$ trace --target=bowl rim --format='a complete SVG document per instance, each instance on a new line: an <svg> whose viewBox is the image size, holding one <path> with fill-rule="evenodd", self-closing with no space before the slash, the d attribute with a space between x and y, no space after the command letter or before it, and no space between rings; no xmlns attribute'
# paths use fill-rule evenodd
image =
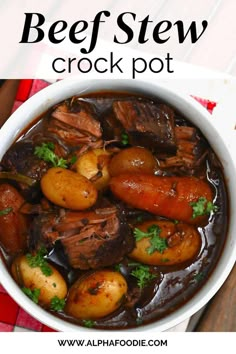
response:
<svg viewBox="0 0 236 354"><path fill-rule="evenodd" d="M213 297L223 284L233 268L236 258L236 242L233 241L233 234L236 230L236 221L233 217L233 212L236 208L236 187L233 182L236 175L236 162L233 158L229 147L227 144L227 131L219 131L214 125L210 115L205 108L200 105L195 99L182 93L178 93L163 83L158 83L154 80L96 79L90 79L88 80L75 77L57 82L43 89L30 98L15 111L0 130L0 140L2 141L0 149L0 160L5 152L16 139L24 128L32 121L39 116L39 112L43 113L53 105L75 94L81 95L90 92L103 91L127 91L141 93L158 97L167 102L181 111L180 106L184 104L184 113L189 111L194 115L187 118L191 121L193 116L197 121L200 129L210 142L220 159L227 174L228 196L230 200L230 222L227 239L224 249L219 259L215 268L207 281L188 302L172 313L161 319L152 323L135 328L118 330L121 331L140 332L153 331L165 331L175 326L190 317L199 310ZM92 330L66 321L65 321L49 313L33 302L23 293L10 275L4 264L0 256L0 274L1 282L5 289L24 310L46 325L58 331L78 331L85 332ZM107 331L112 332L112 330L91 329L98 331ZM220 144L215 144L217 140Z"/></svg>

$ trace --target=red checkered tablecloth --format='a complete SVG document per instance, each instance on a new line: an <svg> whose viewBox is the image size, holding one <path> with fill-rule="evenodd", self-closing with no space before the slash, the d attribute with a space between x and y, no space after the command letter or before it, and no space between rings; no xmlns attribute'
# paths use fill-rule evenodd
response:
<svg viewBox="0 0 236 354"><path fill-rule="evenodd" d="M0 332L26 331L49 332L53 332L54 330L41 323L35 319L29 314L22 309L7 293L0 283ZM43 80L21 80L13 108L13 111L17 109L22 103L37 92L49 85L49 83ZM200 103L211 113L216 105L216 103L205 99L193 96L196 100Z"/></svg>

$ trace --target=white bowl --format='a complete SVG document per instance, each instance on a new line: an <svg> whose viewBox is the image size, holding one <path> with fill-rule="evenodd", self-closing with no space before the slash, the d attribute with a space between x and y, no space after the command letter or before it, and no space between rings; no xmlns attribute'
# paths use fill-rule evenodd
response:
<svg viewBox="0 0 236 354"><path fill-rule="evenodd" d="M61 101L74 95L78 95L98 91L129 91L160 98L176 108L178 110L202 131L218 156L223 166L225 178L228 188L229 200L230 222L227 239L221 256L212 274L203 287L199 290L195 296L184 305L174 312L162 319L149 325L137 327L128 331L164 331L178 324L188 318L195 313L201 308L212 298L222 285L231 271L236 259L236 220L232 212L236 209L236 161L232 144L232 140L228 140L231 134L224 121L223 129L220 129L215 126L211 116L203 107L192 98L187 96L183 96L171 90L167 84L161 85L153 81L123 80L84 80L76 78L61 81L51 85L33 96L26 102L9 118L0 131L0 159L25 128L34 120L52 106ZM27 298L16 284L9 273L3 262L0 259L0 281L4 287L17 303L29 313L43 323L59 331L74 331L87 332L91 330L67 322L54 316L47 312Z"/></svg>

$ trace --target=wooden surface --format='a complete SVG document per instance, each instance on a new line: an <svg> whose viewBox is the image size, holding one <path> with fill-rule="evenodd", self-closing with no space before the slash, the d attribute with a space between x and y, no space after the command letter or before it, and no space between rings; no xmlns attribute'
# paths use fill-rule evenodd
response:
<svg viewBox="0 0 236 354"><path fill-rule="evenodd" d="M196 332L236 332L236 308L235 304L236 294L236 264L222 287L215 296L209 303L206 308L195 329Z"/></svg>

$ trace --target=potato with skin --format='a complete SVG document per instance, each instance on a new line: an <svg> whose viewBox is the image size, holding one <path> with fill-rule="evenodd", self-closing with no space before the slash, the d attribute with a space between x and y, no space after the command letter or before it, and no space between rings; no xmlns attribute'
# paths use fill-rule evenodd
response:
<svg viewBox="0 0 236 354"><path fill-rule="evenodd" d="M142 231L147 232L151 226L156 225L160 228L160 237L166 239L167 243L167 247L162 253L157 250L150 254L147 251L150 246L150 237L144 238L138 241L136 241L136 245L132 252L129 255L129 257L137 261L145 264L157 266L170 265L175 265L183 263L191 260L195 258L198 254L200 250L201 246L201 237L199 233L195 227L191 225L180 223L176 224L170 221L157 221L155 220L146 222L136 227Z"/></svg>
<svg viewBox="0 0 236 354"><path fill-rule="evenodd" d="M127 292L127 284L125 278L118 272L107 270L99 270L77 280L72 286L69 291L65 308L65 313L79 319L87 319L96 320L108 315L119 308Z"/></svg>
<svg viewBox="0 0 236 354"><path fill-rule="evenodd" d="M41 179L41 188L43 193L48 200L57 205L66 208L74 210L84 210L94 205L97 199L97 190L93 184L85 177L75 172L65 169L57 167L51 167Z"/></svg>
<svg viewBox="0 0 236 354"><path fill-rule="evenodd" d="M155 158L149 150L145 148L135 146L137 147L132 147L122 150L113 156L109 165L109 171L112 176L116 176L123 173L142 173L153 174L157 167L157 162Z"/></svg>
<svg viewBox="0 0 236 354"><path fill-rule="evenodd" d="M25 287L31 290L40 289L39 304L49 309L51 301L55 296L63 300L66 296L68 291L66 282L60 273L52 265L48 265L52 271L51 275L45 275L42 271L40 267L31 267L25 255L21 255L16 258L13 262L11 268L12 275L15 280L21 287Z"/></svg>
<svg viewBox="0 0 236 354"><path fill-rule="evenodd" d="M26 247L26 239L28 231L28 221L25 215L21 214L19 210L25 201L18 191L14 187L9 184L0 184L0 213L1 211L0 219L0 243L6 252L12 255L23 251Z"/></svg>
<svg viewBox="0 0 236 354"><path fill-rule="evenodd" d="M108 166L111 156L109 152L104 149L93 149L88 151L78 158L75 164L76 171L90 180L91 180L97 189L100 190L106 188L110 179L110 175L108 170Z"/></svg>

